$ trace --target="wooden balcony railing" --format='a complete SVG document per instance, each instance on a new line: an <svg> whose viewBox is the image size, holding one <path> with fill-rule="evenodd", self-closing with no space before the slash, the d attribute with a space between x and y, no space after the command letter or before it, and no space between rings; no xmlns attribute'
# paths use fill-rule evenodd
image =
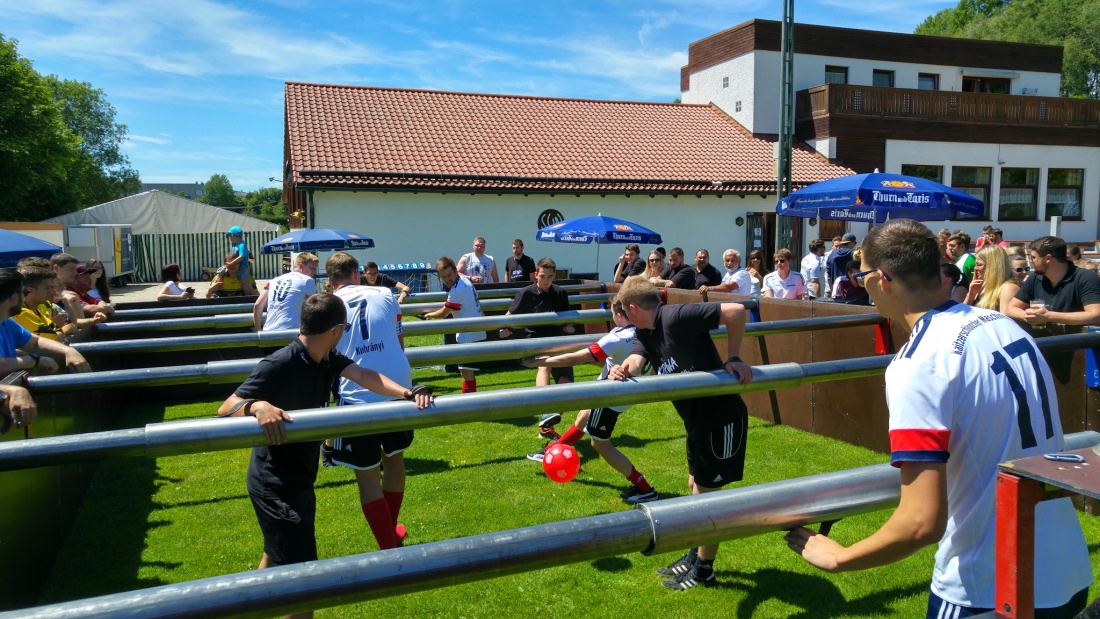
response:
<svg viewBox="0 0 1100 619"><path fill-rule="evenodd" d="M798 92L797 100L797 118L806 119L828 115L846 115L974 123L1010 123L1058 126L1100 127L1100 100L1043 97L876 87L852 85L828 84Z"/></svg>

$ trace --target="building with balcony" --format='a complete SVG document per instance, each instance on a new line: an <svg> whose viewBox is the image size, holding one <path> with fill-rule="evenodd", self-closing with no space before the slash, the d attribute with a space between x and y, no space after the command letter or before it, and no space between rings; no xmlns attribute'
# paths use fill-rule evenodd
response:
<svg viewBox="0 0 1100 619"><path fill-rule="evenodd" d="M799 24L794 27L794 75L796 95L796 138L810 145L830 161L860 172L879 170L931 178L980 197L987 204L984 218L948 224L975 234L987 222L1003 229L1006 238L1029 239L1048 233L1050 216L1063 217L1062 236L1075 242L1100 238L1100 101L1059 98L1061 47L922 36ZM680 70L683 103L713 103L759 138L778 134L781 90L780 22L753 20L689 44L689 63ZM806 228L806 236L832 237L838 227Z"/></svg>

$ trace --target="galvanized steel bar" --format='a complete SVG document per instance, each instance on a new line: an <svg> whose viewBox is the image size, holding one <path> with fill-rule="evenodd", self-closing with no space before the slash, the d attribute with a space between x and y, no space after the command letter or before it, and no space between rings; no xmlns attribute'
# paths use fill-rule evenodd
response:
<svg viewBox="0 0 1100 619"><path fill-rule="evenodd" d="M406 303L439 303L445 301L447 297L447 292L423 292L407 294ZM477 290L479 300L506 298L514 298L521 288L483 289ZM581 292L591 293L606 292L604 286L600 284L571 284L558 286L572 295Z"/></svg>
<svg viewBox="0 0 1100 619"><path fill-rule="evenodd" d="M600 303L605 302L614 296L614 293L597 293L581 295L570 295L569 300L570 305L578 305L588 303ZM406 303L401 306L403 315L412 315L434 311L442 307L442 303ZM483 311L505 311L509 309L513 301L512 299L491 299L479 302Z"/></svg>
<svg viewBox="0 0 1100 619"><path fill-rule="evenodd" d="M180 619L196 617L267 617L372 600L634 552L652 554L773 532L890 508L900 499L900 477L896 468L883 464L644 504L637 509L407 547L215 577L0 614L0 619L88 619L126 617L130 619ZM1100 443L1100 433L1084 432L1066 436L1066 449L1079 449Z"/></svg>
<svg viewBox="0 0 1100 619"><path fill-rule="evenodd" d="M154 338L75 343L71 346L86 356L101 354L128 354L261 346L266 347L284 346L297 335L296 329L254 333L243 333L165 338ZM875 313L840 316L831 316L751 323L746 326L746 336L758 336L881 324L885 320ZM443 321L407 322L403 327L406 335L423 335L496 329L503 325L498 322L504 319L498 316L480 318L452 319ZM581 310L569 313L524 315L523 320L532 320L525 325L568 323L585 324L610 320L610 310ZM725 337L724 327L711 332L714 337ZM518 326L515 321L522 317L508 318L508 324ZM588 343L596 341L600 335L594 335ZM550 320L550 316L559 316L559 320Z"/></svg>
<svg viewBox="0 0 1100 619"><path fill-rule="evenodd" d="M229 314L247 312L253 312L253 303L245 304L181 305L169 305L162 307L131 309L120 309L115 311L114 317L132 320L147 318L151 319L190 316L206 316L222 314Z"/></svg>

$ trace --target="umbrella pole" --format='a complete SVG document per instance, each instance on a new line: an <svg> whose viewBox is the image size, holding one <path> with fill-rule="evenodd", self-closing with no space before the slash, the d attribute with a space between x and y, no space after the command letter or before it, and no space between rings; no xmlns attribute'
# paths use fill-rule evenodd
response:
<svg viewBox="0 0 1100 619"><path fill-rule="evenodd" d="M599 267L600 261L599 263L600 244L597 238L596 244L597 246L596 264L596 268L595 270L597 279L601 279L599 273Z"/></svg>

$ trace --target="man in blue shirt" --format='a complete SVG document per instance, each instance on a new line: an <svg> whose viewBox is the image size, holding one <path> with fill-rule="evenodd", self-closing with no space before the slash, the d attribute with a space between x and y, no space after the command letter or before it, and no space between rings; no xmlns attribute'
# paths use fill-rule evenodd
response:
<svg viewBox="0 0 1100 619"><path fill-rule="evenodd" d="M19 370L28 370L39 368L49 374L58 371L58 365L53 357L63 358L68 369L74 372L88 372L90 368L86 360L74 349L61 343L34 335L15 322L12 317L21 313L24 298L23 277L16 269L0 269L0 316L3 320L0 324L0 377ZM39 356L39 352L46 353L50 356Z"/></svg>
<svg viewBox="0 0 1100 619"><path fill-rule="evenodd" d="M239 226L233 226L225 234L230 237L231 249L237 251L237 258L230 260L226 263L227 267L235 264L239 264L239 273L238 277L241 279L243 292L246 296L256 296L257 292L252 284L249 258L250 256L247 245L243 237L243 229Z"/></svg>

